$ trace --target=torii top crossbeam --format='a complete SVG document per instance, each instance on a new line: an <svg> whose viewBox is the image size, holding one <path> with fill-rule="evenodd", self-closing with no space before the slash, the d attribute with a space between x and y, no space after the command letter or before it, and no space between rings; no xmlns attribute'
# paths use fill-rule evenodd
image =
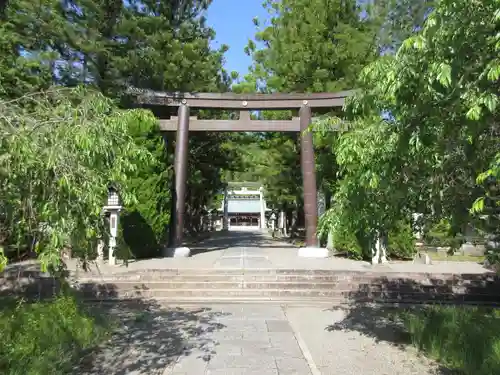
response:
<svg viewBox="0 0 500 375"><path fill-rule="evenodd" d="M245 110L297 109L304 105L307 105L312 108L324 108L343 107L346 97L353 95L354 91L352 90L333 93L312 93L308 94L300 93L245 94L227 93L188 93L166 92L155 92L151 91L134 89L129 91L136 97L136 103L146 107L166 106L175 107L185 104L193 108L201 108Z"/></svg>
<svg viewBox="0 0 500 375"><path fill-rule="evenodd" d="M317 108L327 108L344 107L346 97L353 95L354 91L345 91L334 93L312 93L308 94L288 93L258 94L212 93L179 93L157 92L141 90L131 90L131 94L135 96L135 103L158 114L162 112L160 108L185 106L200 109L204 108L234 110L240 111L239 119L235 120L202 120L192 116L189 120L189 131L229 131L260 132L267 131L296 132L300 131L300 120L296 117L289 120L252 120L250 114L251 110L296 110L305 106L312 109ZM177 131L178 117L160 116L160 127L161 131Z"/></svg>

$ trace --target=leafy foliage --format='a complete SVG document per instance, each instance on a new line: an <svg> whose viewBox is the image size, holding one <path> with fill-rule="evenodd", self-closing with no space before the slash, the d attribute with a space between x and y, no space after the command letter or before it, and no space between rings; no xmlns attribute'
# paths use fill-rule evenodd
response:
<svg viewBox="0 0 500 375"><path fill-rule="evenodd" d="M405 221L401 220L388 232L388 244L387 255L392 258L399 259L406 259L404 260L412 259L416 252L416 241L413 229L410 223Z"/></svg>
<svg viewBox="0 0 500 375"><path fill-rule="evenodd" d="M111 2L103 3L97 0L65 1L44 0L36 3L24 0L11 0L2 5L0 23L0 97L16 99L30 93L39 93L54 85L67 87L90 86L123 107L129 108L131 103L125 92L130 86L154 90L177 91L202 91L215 92L228 90L230 79L222 67L225 44L218 49L210 48L215 34L207 25L203 14L211 2L207 0L143 1ZM170 222L174 137L167 135L164 139L156 129L128 129L137 146L146 148L154 157L155 163L141 165L129 175L128 186L138 200L127 203L121 232L130 234L125 241L135 257L142 257L157 253L160 245L165 242ZM194 195L187 199L187 229L192 232L194 219L220 187L223 174L222 170L207 164L202 173L198 170L200 160L212 154L222 168L230 168L234 155L226 150L233 136L224 134L206 134L200 137L191 137L189 165L188 191ZM139 232L149 233L146 248L133 242Z"/></svg>
<svg viewBox="0 0 500 375"><path fill-rule="evenodd" d="M81 89L56 89L44 93L29 95L16 100L0 102L0 130L2 134L0 144L2 182L0 186L2 216L1 221L2 245L6 253L36 251L44 270L50 265L57 266L60 260L60 250L66 246L72 247L75 253L84 258L95 252L97 239L103 234L102 206L106 199L108 183L114 183L120 187L122 198L127 205L136 203L136 198L127 184L129 178L141 167L155 162L154 156L146 149L136 143L129 133L152 130L157 126L156 119L149 113L138 110L130 111L121 111L115 108L110 100L97 93Z"/></svg>
<svg viewBox="0 0 500 375"><path fill-rule="evenodd" d="M255 20L257 30L254 40L249 42L246 51L253 58L253 64L250 68L250 73L232 88L238 92L311 92L334 91L353 88L358 75L363 66L377 57L376 36L377 32L371 19L364 19L360 16L363 10L355 1L297 0L265 1L264 6L270 14L269 24ZM257 173L266 189L266 196L270 205L287 213L288 220L295 229L302 215L303 206L302 191L302 178L300 168L300 137L296 134L276 133L256 134L254 142L261 151L259 156L246 157L250 168ZM335 137L316 139L318 171L318 179L320 187L329 197L336 178L336 164L331 162L334 157L330 144ZM289 119L298 114L291 111L263 111L255 117L267 119Z"/></svg>
<svg viewBox="0 0 500 375"><path fill-rule="evenodd" d="M338 183L333 206L320 220L319 229L320 234L324 236L330 231L342 233L352 233L357 239L360 247L357 257L369 257L371 253L371 248L380 232L387 233L391 230L395 230L398 221L405 218L404 205L406 201L404 191L398 191L399 195L394 194L394 185L398 184L401 171L403 167L395 157L395 151L398 141L398 135L393 129L389 122L376 117L372 117L351 123L352 130L342 133L336 142L331 146L336 155L341 178ZM327 121L316 125L319 129L324 128L329 129L331 124Z"/></svg>
<svg viewBox="0 0 500 375"><path fill-rule="evenodd" d="M371 233L372 239L375 232L388 232L400 218L409 218L409 212L423 212L428 221L435 222L443 218L450 218L451 236L464 232L466 224L470 222L469 208L484 192L476 183L478 171L487 170L499 152L498 103L499 88L497 75L499 6L497 1L474 2L477 7L471 8L470 1L443 1L436 3L432 12L428 16L422 30L406 40L395 55L385 55L364 69L359 82L360 92L347 107L354 129L341 135L337 147L337 159L342 177L336 197L336 207L323 222L323 229L345 225L353 230ZM494 166L479 179L494 175ZM475 207L479 209L485 200L478 199Z"/></svg>

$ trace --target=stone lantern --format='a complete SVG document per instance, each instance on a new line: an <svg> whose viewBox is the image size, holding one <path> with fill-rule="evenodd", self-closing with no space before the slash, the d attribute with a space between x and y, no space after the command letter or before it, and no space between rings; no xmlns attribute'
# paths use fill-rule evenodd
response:
<svg viewBox="0 0 500 375"><path fill-rule="evenodd" d="M118 191L114 186L109 186L108 191L107 204L103 207L103 211L107 214L109 214L109 218L110 234L108 246L108 260L110 265L115 265L116 263L114 252L116 248L117 242L118 229L119 221L119 214L122 208L121 202Z"/></svg>

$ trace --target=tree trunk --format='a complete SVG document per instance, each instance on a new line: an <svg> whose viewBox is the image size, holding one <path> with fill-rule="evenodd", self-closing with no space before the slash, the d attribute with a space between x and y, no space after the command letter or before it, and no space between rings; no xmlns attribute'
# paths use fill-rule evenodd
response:
<svg viewBox="0 0 500 375"><path fill-rule="evenodd" d="M325 203L325 210L327 210L331 209L332 191L331 193L330 189L324 189Z"/></svg>

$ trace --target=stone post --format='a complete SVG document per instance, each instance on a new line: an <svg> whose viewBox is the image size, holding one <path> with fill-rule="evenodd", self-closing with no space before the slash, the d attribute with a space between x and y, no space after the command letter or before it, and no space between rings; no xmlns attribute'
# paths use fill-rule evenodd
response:
<svg viewBox="0 0 500 375"><path fill-rule="evenodd" d="M262 186L259 190L260 192L260 229L265 229L266 227L266 220L265 213L266 203L264 197L264 190Z"/></svg>
<svg viewBox="0 0 500 375"><path fill-rule="evenodd" d="M327 249L331 251L335 250L334 247L334 243L333 230L331 230L328 232L327 243Z"/></svg>
<svg viewBox="0 0 500 375"><path fill-rule="evenodd" d="M110 265L116 265L116 258L114 253L116 248L117 242L116 240L118 232L119 216L119 210L110 210L110 216L109 220L110 224L110 235L108 247L108 261Z"/></svg>
<svg viewBox="0 0 500 375"><path fill-rule="evenodd" d="M98 241L97 248L97 261L102 262L104 257L104 240L103 242L100 238Z"/></svg>
<svg viewBox="0 0 500 375"><path fill-rule="evenodd" d="M386 252L388 244L388 239L387 234L379 232L377 232L376 242L375 247L375 249L372 249L372 264L380 264L386 263L388 262L386 254Z"/></svg>
<svg viewBox="0 0 500 375"><path fill-rule="evenodd" d="M224 192L223 207L223 215L222 226L222 230L227 231L229 228L229 222L228 203L228 192L227 187Z"/></svg>
<svg viewBox="0 0 500 375"><path fill-rule="evenodd" d="M279 224L279 228L281 231L283 233L281 234L286 236L286 216L284 211L282 210L280 211Z"/></svg>
<svg viewBox="0 0 500 375"><path fill-rule="evenodd" d="M322 191L318 191L317 194L317 215L319 219L323 214L324 214L326 210L326 206L325 195ZM318 244L322 245L320 239L318 234Z"/></svg>

